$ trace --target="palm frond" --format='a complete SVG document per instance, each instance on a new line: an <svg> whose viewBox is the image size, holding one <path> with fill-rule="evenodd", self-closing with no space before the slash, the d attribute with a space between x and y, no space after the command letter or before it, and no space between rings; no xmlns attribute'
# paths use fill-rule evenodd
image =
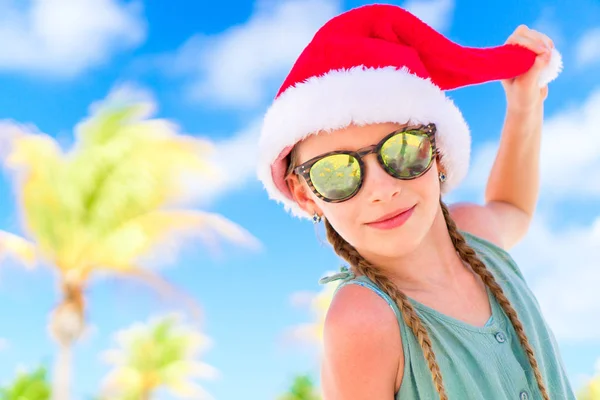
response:
<svg viewBox="0 0 600 400"><path fill-rule="evenodd" d="M32 243L26 239L5 231L0 231L0 261L5 257L10 257L15 259L27 267L31 268L37 263L37 252L35 244Z"/></svg>
<svg viewBox="0 0 600 400"><path fill-rule="evenodd" d="M145 255L160 248L164 249L168 247L174 256L185 239L199 238L206 244L213 244L212 239L219 238L250 248L259 248L258 241L244 229L238 225L219 215L195 210L162 210L148 213L132 220L115 231L101 242L85 251L86 259L94 262L97 267L117 272L127 269L131 264L131 260L136 260Z"/></svg>
<svg viewBox="0 0 600 400"><path fill-rule="evenodd" d="M128 265L138 256L146 252L165 236L158 231L164 228L170 233L196 233L210 247L210 233L237 244L256 245L256 240L238 226L217 215L193 215L192 211L183 217L191 217L187 224L179 215L154 212L171 204L178 204L187 199L186 182L191 179L217 180L222 172L209 161L213 147L209 142L179 134L177 126L165 120L147 119L148 107L144 104L126 104L119 107L105 107L78 126L78 143L68 154L64 154L56 142L49 136L24 130L14 135L6 161L9 167L20 171L24 177L19 189L27 231L37 244L41 254L56 264L63 272L97 265L118 269L119 264ZM114 251L113 261L106 257Z"/></svg>
<svg viewBox="0 0 600 400"><path fill-rule="evenodd" d="M119 393L144 393L153 392L161 388L168 390L181 398L208 399L208 395L195 381L196 377L213 378L218 374L214 368L199 361L199 356L210 344L208 338L192 327L185 325L179 315L167 315L144 324L139 323L114 335L117 347L105 353L104 360L114 367L107 377L106 388L116 398L120 398Z"/></svg>
<svg viewBox="0 0 600 400"><path fill-rule="evenodd" d="M68 218L68 206L61 197L60 192L62 171L64 167L63 154L57 142L50 136L28 131L24 128L16 127L18 132L11 135L7 148L7 153L3 160L6 167L12 171L22 209L25 229L35 241L42 253L52 252L56 245L60 235L57 231L57 223Z"/></svg>

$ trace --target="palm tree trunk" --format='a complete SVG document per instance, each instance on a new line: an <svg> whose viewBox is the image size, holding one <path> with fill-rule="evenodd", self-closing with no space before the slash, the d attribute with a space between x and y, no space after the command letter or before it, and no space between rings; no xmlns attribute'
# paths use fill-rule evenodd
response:
<svg viewBox="0 0 600 400"><path fill-rule="evenodd" d="M72 371L72 345L59 344L58 351L55 361L53 375L54 373L52 384L52 400L69 400L70 398L71 379Z"/></svg>
<svg viewBox="0 0 600 400"><path fill-rule="evenodd" d="M83 294L81 286L67 283L63 283L63 300L59 306L54 310L50 317L50 324L49 329L52 336L58 345L58 349L54 367L52 385L52 400L70 400L70 394L72 378L72 368L73 346L82 334L84 326L83 304Z"/></svg>

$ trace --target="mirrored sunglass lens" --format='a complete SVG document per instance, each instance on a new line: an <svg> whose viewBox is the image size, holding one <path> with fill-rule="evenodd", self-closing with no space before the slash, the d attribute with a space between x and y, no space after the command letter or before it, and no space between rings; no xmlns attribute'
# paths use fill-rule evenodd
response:
<svg viewBox="0 0 600 400"><path fill-rule="evenodd" d="M354 194L360 185L361 177L361 170L358 161L352 156L344 154L337 154L325 157L314 164L310 170L310 179L317 192L329 200L341 200L349 197Z"/></svg>
<svg viewBox="0 0 600 400"><path fill-rule="evenodd" d="M430 140L428 136L422 132L418 131L406 131L393 136L385 142L381 149L381 156L385 165L396 176L400 178L414 178L424 173L430 165L433 157L433 148Z"/></svg>

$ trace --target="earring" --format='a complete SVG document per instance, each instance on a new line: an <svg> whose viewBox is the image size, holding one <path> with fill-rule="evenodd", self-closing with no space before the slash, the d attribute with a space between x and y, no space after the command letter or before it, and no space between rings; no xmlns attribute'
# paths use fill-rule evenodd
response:
<svg viewBox="0 0 600 400"><path fill-rule="evenodd" d="M439 178L440 182L444 183L446 181L447 177L445 173L444 172L440 172L439 174Z"/></svg>
<svg viewBox="0 0 600 400"><path fill-rule="evenodd" d="M322 217L318 214L315 212L313 215L312 220L313 218L313 223L316 224L320 223L322 219Z"/></svg>

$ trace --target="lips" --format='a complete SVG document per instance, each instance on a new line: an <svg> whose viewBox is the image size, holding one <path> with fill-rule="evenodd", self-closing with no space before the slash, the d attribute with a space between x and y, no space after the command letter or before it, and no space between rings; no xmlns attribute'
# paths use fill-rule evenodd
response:
<svg viewBox="0 0 600 400"><path fill-rule="evenodd" d="M376 220L372 221L366 224L375 224L387 221L392 219L410 210L415 207L413 206L410 207L401 209L387 214Z"/></svg>

